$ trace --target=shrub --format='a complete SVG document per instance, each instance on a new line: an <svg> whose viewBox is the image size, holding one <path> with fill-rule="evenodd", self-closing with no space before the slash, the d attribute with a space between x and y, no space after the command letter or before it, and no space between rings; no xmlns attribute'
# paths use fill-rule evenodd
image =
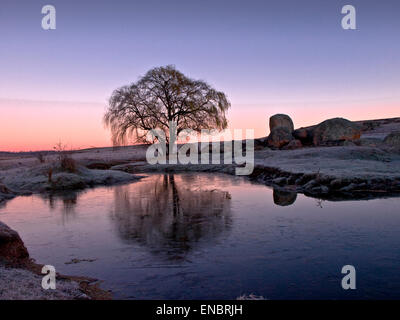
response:
<svg viewBox="0 0 400 320"><path fill-rule="evenodd" d="M61 159L61 168L62 170L67 172L74 173L76 172L76 163L74 159L65 154Z"/></svg>
<svg viewBox="0 0 400 320"><path fill-rule="evenodd" d="M60 142L53 147L57 154L57 160L59 163L61 170L66 172L75 173L77 168L76 161L71 157L70 156L68 151L66 151L66 145L64 145Z"/></svg>

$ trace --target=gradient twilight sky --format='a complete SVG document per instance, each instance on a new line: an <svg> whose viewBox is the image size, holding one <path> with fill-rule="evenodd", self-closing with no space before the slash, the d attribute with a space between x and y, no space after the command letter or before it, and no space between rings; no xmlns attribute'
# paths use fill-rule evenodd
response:
<svg viewBox="0 0 400 320"><path fill-rule="evenodd" d="M107 106L107 99L115 88L135 81L152 67L171 64L190 77L207 81L217 89L225 92L233 105L228 114L231 128L254 128L256 137L265 136L268 132L268 117L276 113L288 113L297 127L314 124L327 118L339 116L354 120L381 118L400 116L400 0L282 0L278 1L232 0L123 0L105 1L45 0L0 0L0 150L20 151L50 149L60 140L74 148L110 145L109 132L104 129L101 120ZM47 4L55 5L57 12L57 30L44 31L41 27L41 7ZM357 13L357 30L343 30L341 26L341 7L347 4L355 6Z"/></svg>

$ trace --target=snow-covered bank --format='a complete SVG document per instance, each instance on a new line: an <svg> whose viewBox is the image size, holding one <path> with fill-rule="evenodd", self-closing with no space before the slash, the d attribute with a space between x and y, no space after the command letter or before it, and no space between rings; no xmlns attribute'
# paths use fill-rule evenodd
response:
<svg viewBox="0 0 400 320"><path fill-rule="evenodd" d="M375 197L394 195L400 194L400 151L383 145L379 141L364 139L360 145L351 144L343 146L323 147L307 147L294 150L273 150L263 147L255 151L255 167L251 178L279 189L285 189L295 192L301 192L309 195L335 199ZM68 173L55 170L52 176L52 183L48 179L48 164L40 164L33 159L25 158L22 163L18 157L13 158L15 168L10 167L12 160L7 158L7 170L0 170L0 184L3 184L5 192L0 189L0 198L6 200L14 195L32 192L44 192L71 189L80 189L88 187L134 181L140 177L134 175L149 172L163 172L168 171L181 172L185 171L235 173L235 165L215 164L205 164L149 165L145 159L145 148L141 146L112 149L99 149L80 151L71 155L79 165L76 173ZM102 168L105 170L85 168ZM5 164L0 160L0 166Z"/></svg>
<svg viewBox="0 0 400 320"><path fill-rule="evenodd" d="M253 176L257 181L266 183L279 189L284 189L326 199L358 199L387 196L400 196L400 153L389 149L364 146L343 146L341 147L315 148L307 148L295 150L279 151L265 150L256 158Z"/></svg>
<svg viewBox="0 0 400 320"><path fill-rule="evenodd" d="M255 152L255 166L250 178L278 189L303 193L311 196L335 199L359 199L376 197L400 195L400 153L391 149L366 146L339 146L335 147L303 148L295 150L273 150L266 148ZM235 166L222 164L208 165L203 164L197 165L193 164L187 165L180 164L176 165L151 165L143 161L113 166L112 169L133 173L160 172L168 171L179 172L191 171L202 172L218 172L230 174L235 174Z"/></svg>
<svg viewBox="0 0 400 320"><path fill-rule="evenodd" d="M42 277L26 269L8 268L0 265L0 300L62 300L81 299L88 298L83 292L79 290L79 285L77 282L69 281L57 281L56 290L44 290L41 286Z"/></svg>
<svg viewBox="0 0 400 320"><path fill-rule="evenodd" d="M3 184L7 186L8 188L17 192L39 192L65 190L82 189L86 187L92 187L98 185L106 185L132 181L136 180L139 178L129 174L112 170L98 170L88 169L80 165L75 172L64 172L59 169L54 168L50 165L45 164L29 168L11 169L6 171L0 172L0 178ZM49 169L52 169L51 178L49 176Z"/></svg>
<svg viewBox="0 0 400 320"><path fill-rule="evenodd" d="M256 181L274 187L274 197L283 205L295 202L296 193L300 192L310 196L334 200L353 199L400 195L400 151L397 147L398 137L394 137L392 144L386 144L382 142L390 133L387 128L392 123L379 125L381 132L370 131L368 137L354 142L347 142L341 146L321 147L303 147L293 150L273 150L264 146L262 140L256 141L255 162L254 172L248 177ZM108 185L132 182L140 178L140 173L155 172L182 172L187 171L235 174L235 165L226 164L205 164L151 165L146 162L145 156L146 146L133 146L116 148L103 148L70 152L69 155L76 163L74 170L66 171L60 168L57 162L57 155L53 153L45 155L44 164L33 154L0 154L0 206L6 205L6 200L19 195L34 193L50 193L54 191L83 189L100 185ZM58 280L57 285L60 292L45 292L40 285L41 276L28 268L19 266L6 269L0 260L0 299L80 299L88 297L107 297L107 293L90 289L83 278L75 280L65 277ZM8 247L12 251L18 248L25 252L18 241Z"/></svg>
<svg viewBox="0 0 400 320"><path fill-rule="evenodd" d="M38 164L29 168L23 167L5 170L0 171L0 203L8 199L10 199L18 195L28 195L34 193L38 193L65 190L74 190L103 185L109 185L137 181L140 177L120 171L110 170L101 170L91 169L78 165L75 172L65 172L59 168L51 164Z"/></svg>

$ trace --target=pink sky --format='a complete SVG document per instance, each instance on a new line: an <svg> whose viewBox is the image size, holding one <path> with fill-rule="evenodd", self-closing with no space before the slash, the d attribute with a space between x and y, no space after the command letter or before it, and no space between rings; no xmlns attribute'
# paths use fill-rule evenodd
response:
<svg viewBox="0 0 400 320"><path fill-rule="evenodd" d="M233 106L228 115L231 128L254 128L256 137L266 136L268 132L268 118L275 113L289 114L297 127L315 124L328 118L337 117L359 120L400 116L400 43L397 39L400 28L400 1L378 1L353 0L358 12L357 30L343 30L341 23L341 5L336 1L236 1L183 1L97 1L95 7L89 2L53 0L52 4L57 7L57 30L42 30L41 25L40 5L30 0L2 1L0 25L4 50L0 50L0 150L20 151L50 149L60 140L71 148L110 146L110 136L101 123L107 99L116 88L135 82L150 69L171 64L188 77L205 81L219 91L226 93Z"/></svg>
<svg viewBox="0 0 400 320"><path fill-rule="evenodd" d="M22 151L51 150L56 143L60 141L68 145L68 148L78 149L92 147L110 146L110 132L102 125L102 117L107 107L107 103L51 102L46 102L0 99L1 116L0 121L0 151ZM291 116L296 127L305 126L315 124L329 118L340 116L352 120L387 118L399 116L400 104L385 99L378 101L356 101L345 103L340 101L334 102L323 102L275 104L233 104L228 113L229 129L255 129L255 137L267 136L268 132L268 118L275 113L285 113Z"/></svg>

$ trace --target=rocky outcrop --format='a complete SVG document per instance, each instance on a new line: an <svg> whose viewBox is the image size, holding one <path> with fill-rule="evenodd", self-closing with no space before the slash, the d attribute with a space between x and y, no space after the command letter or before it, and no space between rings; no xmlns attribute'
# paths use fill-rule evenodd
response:
<svg viewBox="0 0 400 320"><path fill-rule="evenodd" d="M340 118L335 118L326 120L317 125L294 130L293 122L289 116L284 114L276 114L270 118L269 124L270 126L270 134L267 139L267 145L272 148L289 150L296 149L306 146L323 146L342 145L346 143L352 142L360 139L362 130L361 126L346 119Z"/></svg>
<svg viewBox="0 0 400 320"><path fill-rule="evenodd" d="M344 177L339 177L332 175L318 173L305 173L285 171L277 167L256 166L251 176L254 179L259 182L266 183L274 188L274 202L278 205L290 205L293 200L293 193L302 193L308 196L322 199L337 200L372 199L384 196L398 196L400 191L400 177L356 177L352 176Z"/></svg>
<svg viewBox="0 0 400 320"><path fill-rule="evenodd" d="M267 145L272 148L281 148L286 145L293 140L292 131L293 133L294 127L293 122L289 116L284 114L277 114L269 118L270 134L267 139Z"/></svg>
<svg viewBox="0 0 400 320"><path fill-rule="evenodd" d="M274 148L280 148L286 145L291 141L294 139L291 132L287 128L283 127L278 127L271 131L270 135L268 136L267 143L268 146Z"/></svg>
<svg viewBox="0 0 400 320"><path fill-rule="evenodd" d="M341 118L336 118L332 119L326 120L315 127L312 131L312 141L315 146L332 145L338 144L344 141L353 141L359 139L361 135L361 127L358 125L348 120Z"/></svg>
<svg viewBox="0 0 400 320"><path fill-rule="evenodd" d="M384 144L394 147L400 148L400 131L396 132L394 132L388 135L384 140Z"/></svg>
<svg viewBox="0 0 400 320"><path fill-rule="evenodd" d="M13 230L6 225L0 221L0 262L7 265L18 266L23 266L29 262L29 254L23 242L17 232Z"/></svg>
<svg viewBox="0 0 400 320"><path fill-rule="evenodd" d="M310 127L304 127L294 130L292 134L294 138L300 141L301 141L302 145L307 146L313 145L313 131L315 127L316 126L312 126Z"/></svg>
<svg viewBox="0 0 400 320"><path fill-rule="evenodd" d="M360 122L354 122L341 118L332 118L324 121L317 125L308 127L304 127L294 130L293 133L294 138L300 140L303 146L321 146L344 145L344 141L358 142L363 131L363 127Z"/></svg>
<svg viewBox="0 0 400 320"><path fill-rule="evenodd" d="M255 144L256 150L262 150L265 146L275 149L291 150L311 146L363 146L380 147L384 145L397 148L399 141L400 118L374 120L358 121L353 122L343 118L335 118L326 120L317 125L307 127L303 127L293 130L293 122L289 116L284 114L276 114L270 118L269 124L270 126L270 134L268 137L257 139ZM386 136L387 138L385 144L383 140ZM287 133L291 133L292 137Z"/></svg>
<svg viewBox="0 0 400 320"><path fill-rule="evenodd" d="M294 129L293 121L292 120L288 115L284 114L277 114L271 117L270 116L269 123L270 130L271 132L275 129L278 128L284 128L288 129L288 131L292 132Z"/></svg>

